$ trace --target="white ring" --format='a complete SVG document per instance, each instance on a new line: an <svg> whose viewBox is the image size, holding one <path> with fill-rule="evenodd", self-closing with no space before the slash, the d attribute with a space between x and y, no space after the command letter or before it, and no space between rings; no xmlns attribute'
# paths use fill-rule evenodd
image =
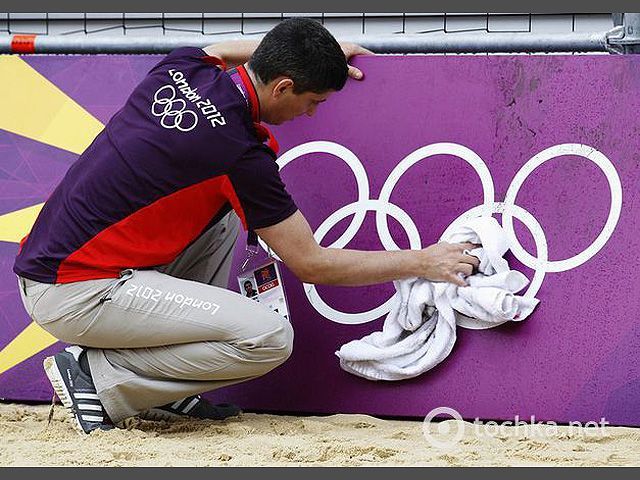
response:
<svg viewBox="0 0 640 480"><path fill-rule="evenodd" d="M594 148L581 144L561 144L546 149L531 158L516 174L507 191L504 202L505 206L515 205L516 196L527 177L539 166L549 160L562 155L575 155L588 159L597 165L605 175L609 184L611 199L610 211L606 222L601 232L591 245L578 254L568 259L542 262L531 255L522 247L515 234L510 210L506 207L503 216L503 226L511 239L511 247L514 254L523 264L533 269L542 268L548 272L560 272L572 269L584 263L597 254L610 238L617 224L620 215L622 204L622 189L620 179L614 166L606 156Z"/></svg>
<svg viewBox="0 0 640 480"><path fill-rule="evenodd" d="M356 155L349 149L336 143L327 141L312 141L297 146L287 151L276 160L280 170L297 158L310 153L325 153L333 155L341 159L349 166L353 173L356 181L358 192L357 202L365 201L369 199L369 182L367 173L363 165ZM366 214L366 209L356 212L350 224L343 234L335 241L327 248L342 248L354 238L364 221ZM270 252L268 246L259 238L260 245L265 251ZM314 237L319 244L320 242L316 231ZM280 260L275 253L271 253L273 257Z"/></svg>
<svg viewBox="0 0 640 480"><path fill-rule="evenodd" d="M173 102L176 96L175 89L170 85L165 85L157 90L154 95L154 101L152 105L152 114L158 117L162 116L166 114L168 108L170 109ZM170 90L169 91L171 96L169 97L158 98L158 95L166 89ZM158 114L156 110L156 105L162 106L163 110Z"/></svg>
<svg viewBox="0 0 640 480"><path fill-rule="evenodd" d="M369 199L361 202L355 202L339 209L331 215L321 224L316 233L320 242L329 230L341 220L351 215L372 210L377 212L382 211L386 215L390 215L395 218L406 231L412 249L420 249L420 237L416 226L407 213L398 206L378 200ZM314 285L304 283L304 291L309 301L316 311L331 321L342 324L360 324L372 321L388 313L391 309L394 296L378 307L368 311L357 313L350 313L342 312L331 307L323 301ZM383 245L389 250L395 250L399 247Z"/></svg>
<svg viewBox="0 0 640 480"><path fill-rule="evenodd" d="M480 178L483 189L483 205L492 205L495 196L494 191L493 179L489 170L482 158L470 149L464 146L454 143L443 143L432 144L419 148L405 157L392 171L382 187L379 199L384 202L389 202L391 194L395 186L403 174L412 166L419 161L435 155L443 154L456 156L466 161L477 173ZM378 211L376 213L376 226L380 237L384 245L393 245L396 249L398 248L390 234L386 217Z"/></svg>
<svg viewBox="0 0 640 480"><path fill-rule="evenodd" d="M191 131L196 126L198 122L198 118L195 112L188 110L184 110L184 106L179 110L171 110L169 105L169 111L165 107L166 112L161 118L160 122L163 127L169 129L177 128L179 130L185 132ZM190 114L193 120L190 126L186 127L182 127L182 123L186 115ZM164 122L169 118L173 119L172 123L168 123ZM175 102L182 101L180 100L175 100Z"/></svg>

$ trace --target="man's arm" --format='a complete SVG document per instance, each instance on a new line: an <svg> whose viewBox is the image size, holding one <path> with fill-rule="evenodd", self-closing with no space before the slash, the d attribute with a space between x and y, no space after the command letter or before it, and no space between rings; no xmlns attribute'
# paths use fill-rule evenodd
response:
<svg viewBox="0 0 640 480"><path fill-rule="evenodd" d="M243 64L248 61L260 42L256 40L235 40L210 45L204 48L205 53L210 56L214 56L222 59L230 69L231 68ZM339 42L347 60L356 55L367 55L374 53L354 43L346 42ZM350 77L359 80L363 78L363 74L360 70L350 64L348 73Z"/></svg>
<svg viewBox="0 0 640 480"><path fill-rule="evenodd" d="M236 40L232 41L222 42L210 45L204 48L205 53L210 56L214 56L223 59L229 69L247 62L259 44L259 41L255 40Z"/></svg>
<svg viewBox="0 0 640 480"><path fill-rule="evenodd" d="M371 251L325 248L318 245L313 236L309 225L301 212L297 211L287 219L273 226L256 230L256 232L284 262L300 280L307 283L352 286L369 285L413 277L423 277L433 281L447 281L464 287L467 283L457 275L461 273L465 276L471 275L474 267L478 266L478 258L463 253L465 249L475 248L473 244L457 244L439 243L421 250Z"/></svg>

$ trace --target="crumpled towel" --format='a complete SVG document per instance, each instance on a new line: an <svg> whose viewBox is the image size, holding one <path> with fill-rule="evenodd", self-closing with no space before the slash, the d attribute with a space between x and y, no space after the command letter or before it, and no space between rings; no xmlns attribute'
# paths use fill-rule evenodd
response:
<svg viewBox="0 0 640 480"><path fill-rule="evenodd" d="M467 278L468 287L459 287L451 283L434 282L421 278L415 278L394 282L396 289L393 306L386 318L382 330L345 344L336 353L344 370L355 375L372 380L401 380L415 377L435 367L449 355L456 341L456 326L475 329L491 328L508 321L521 321L528 317L539 303L538 299L515 295L530 282L521 272L510 270L508 263L503 257L509 248L508 236L493 217L477 217L469 220L440 240L452 243L469 242L482 245L468 252L481 261L477 273Z"/></svg>

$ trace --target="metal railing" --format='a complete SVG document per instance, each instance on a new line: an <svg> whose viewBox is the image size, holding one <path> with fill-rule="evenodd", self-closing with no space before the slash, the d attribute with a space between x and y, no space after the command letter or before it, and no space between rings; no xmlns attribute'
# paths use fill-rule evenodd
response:
<svg viewBox="0 0 640 480"><path fill-rule="evenodd" d="M616 14L614 19L618 25L606 31L586 33L558 33L508 32L490 33L485 31L449 33L441 31L422 34L365 35L336 35L341 40L354 41L377 53L490 53L587 52L640 53L640 14L636 13ZM34 35L0 35L0 53L59 53L64 54L79 53L88 54L111 53L166 53L179 46L187 45L204 46L219 41L248 38L238 33L226 33L213 36L196 35L174 36L108 36ZM263 34L250 36L259 40Z"/></svg>

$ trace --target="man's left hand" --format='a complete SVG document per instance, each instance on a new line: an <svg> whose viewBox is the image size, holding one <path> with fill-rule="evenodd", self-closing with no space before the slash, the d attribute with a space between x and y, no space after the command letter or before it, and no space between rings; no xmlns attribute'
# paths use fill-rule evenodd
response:
<svg viewBox="0 0 640 480"><path fill-rule="evenodd" d="M349 42L341 42L340 45L344 53L347 60L356 55L373 55L373 52L357 44ZM363 72L357 68L351 65L348 65L348 76L357 80L362 80L364 76Z"/></svg>

